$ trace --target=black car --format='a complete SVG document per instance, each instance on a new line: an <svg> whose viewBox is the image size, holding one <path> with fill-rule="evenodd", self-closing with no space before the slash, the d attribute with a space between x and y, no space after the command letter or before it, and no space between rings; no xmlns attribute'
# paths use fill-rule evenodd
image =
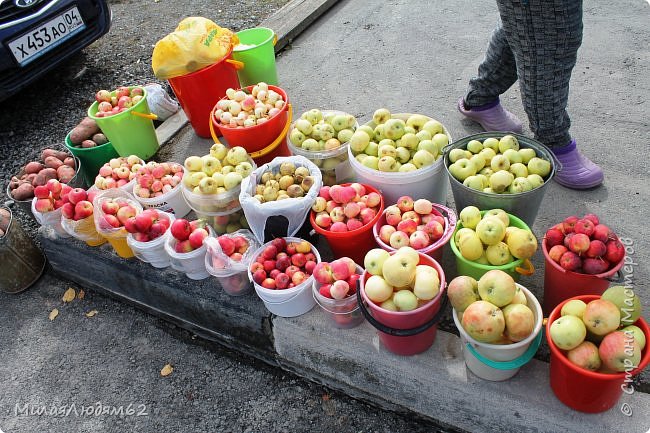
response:
<svg viewBox="0 0 650 433"><path fill-rule="evenodd" d="M0 0L0 100L4 100L58 65L72 55L90 44L108 32L111 24L111 11L104 0Z"/></svg>

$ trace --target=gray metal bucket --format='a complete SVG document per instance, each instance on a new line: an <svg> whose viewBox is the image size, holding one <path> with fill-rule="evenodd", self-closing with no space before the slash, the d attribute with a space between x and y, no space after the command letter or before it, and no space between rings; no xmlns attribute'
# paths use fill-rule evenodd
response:
<svg viewBox="0 0 650 433"><path fill-rule="evenodd" d="M44 255L36 246L22 228L18 222L14 217L10 209L3 206L1 207L9 211L10 217L6 232L4 236L0 237L0 290L9 293L17 293L26 289L38 280L45 268L46 263L46 259Z"/></svg>
<svg viewBox="0 0 650 433"><path fill-rule="evenodd" d="M450 182L456 208L458 212L467 206L475 206L482 210L487 210L497 208L501 209L522 219L528 226L532 227L547 188L556 171L556 161L550 150L537 140L521 135L508 132L486 132L464 137L450 144L445 150L444 163ZM536 189L516 194L504 194L488 193L472 189L464 185L451 175L448 168L450 164L449 159L449 152L456 148L466 149L467 143L472 140L482 140L492 137L499 138L507 134L515 136L519 142L521 148L533 148L536 152L538 157L548 160L551 164L551 172L544 179L544 184Z"/></svg>

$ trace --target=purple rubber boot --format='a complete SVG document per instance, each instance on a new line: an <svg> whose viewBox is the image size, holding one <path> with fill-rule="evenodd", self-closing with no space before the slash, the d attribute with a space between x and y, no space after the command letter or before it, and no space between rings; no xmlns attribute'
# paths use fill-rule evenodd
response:
<svg viewBox="0 0 650 433"><path fill-rule="evenodd" d="M580 153L576 145L576 141L572 140L567 146L560 148L552 149L557 158L562 165L561 170L556 172L554 178L559 184L572 189L586 189L595 187L603 183L604 177L602 169L586 157Z"/></svg>
<svg viewBox="0 0 650 433"><path fill-rule="evenodd" d="M470 109L466 109L463 97L458 100L458 111L466 117L479 123L485 131L508 131L518 133L522 133L522 122L512 113L503 108L498 98L495 102L478 107L474 107Z"/></svg>

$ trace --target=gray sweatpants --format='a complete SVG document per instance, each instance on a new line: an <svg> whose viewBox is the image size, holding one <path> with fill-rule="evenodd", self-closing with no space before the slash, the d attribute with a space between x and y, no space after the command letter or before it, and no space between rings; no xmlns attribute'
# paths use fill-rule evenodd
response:
<svg viewBox="0 0 650 433"><path fill-rule="evenodd" d="M485 57L478 69L478 76L470 80L464 103L469 107L476 107L493 102L519 79L522 101L533 133L538 140L550 147L567 145L571 139L569 132L570 119L566 110L571 72L576 62L577 51L582 41L582 0L496 0L501 19L491 36Z"/></svg>

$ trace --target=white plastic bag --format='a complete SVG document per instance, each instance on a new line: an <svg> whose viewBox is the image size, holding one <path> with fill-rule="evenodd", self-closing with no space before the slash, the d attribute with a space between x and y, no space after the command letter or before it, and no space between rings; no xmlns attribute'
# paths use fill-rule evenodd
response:
<svg viewBox="0 0 650 433"><path fill-rule="evenodd" d="M209 273L217 277L228 276L236 272L246 272L249 265L252 259L253 253L261 246L250 230L242 229L229 234L225 234L218 237L224 237L233 238L239 236L243 237L247 240L249 245L247 250L243 253L240 261L233 260L223 252L217 238L206 238L203 243L207 246L206 263L206 267Z"/></svg>
<svg viewBox="0 0 650 433"><path fill-rule="evenodd" d="M37 211L35 207L36 201L38 200L35 196L32 200L31 209L36 220L41 226L38 231L44 236L51 239L64 238L68 238L71 236L64 229L61 224L62 212L62 208L56 209L52 211L43 213Z"/></svg>
<svg viewBox="0 0 650 433"><path fill-rule="evenodd" d="M313 162L302 156L292 156L290 157L278 157L254 170L249 177L242 180L239 200L250 229L261 244L266 242L267 223L271 217L281 217L282 220L286 219L286 230L282 227L275 230L270 237L283 237L295 235L303 224L317 196L322 185L322 174L320 170ZM256 185L260 176L267 171L279 173L280 165L285 162L291 162L297 167L306 167L314 179L314 183L305 195L301 197L261 203L254 197ZM277 230L286 232L278 233Z"/></svg>
<svg viewBox="0 0 650 433"><path fill-rule="evenodd" d="M101 235L107 238L122 238L126 239L128 233L123 226L116 228L110 225L105 218L105 214L102 209L102 202L113 199L119 203L126 202L135 208L136 214L142 212L143 208L133 195L119 188L104 190L104 191L96 195L93 202L93 216L97 232Z"/></svg>
<svg viewBox="0 0 650 433"><path fill-rule="evenodd" d="M144 86L147 93L147 101L150 111L158 117L158 120L164 121L179 110L179 103L175 100L164 90L160 84L156 83L150 83Z"/></svg>

